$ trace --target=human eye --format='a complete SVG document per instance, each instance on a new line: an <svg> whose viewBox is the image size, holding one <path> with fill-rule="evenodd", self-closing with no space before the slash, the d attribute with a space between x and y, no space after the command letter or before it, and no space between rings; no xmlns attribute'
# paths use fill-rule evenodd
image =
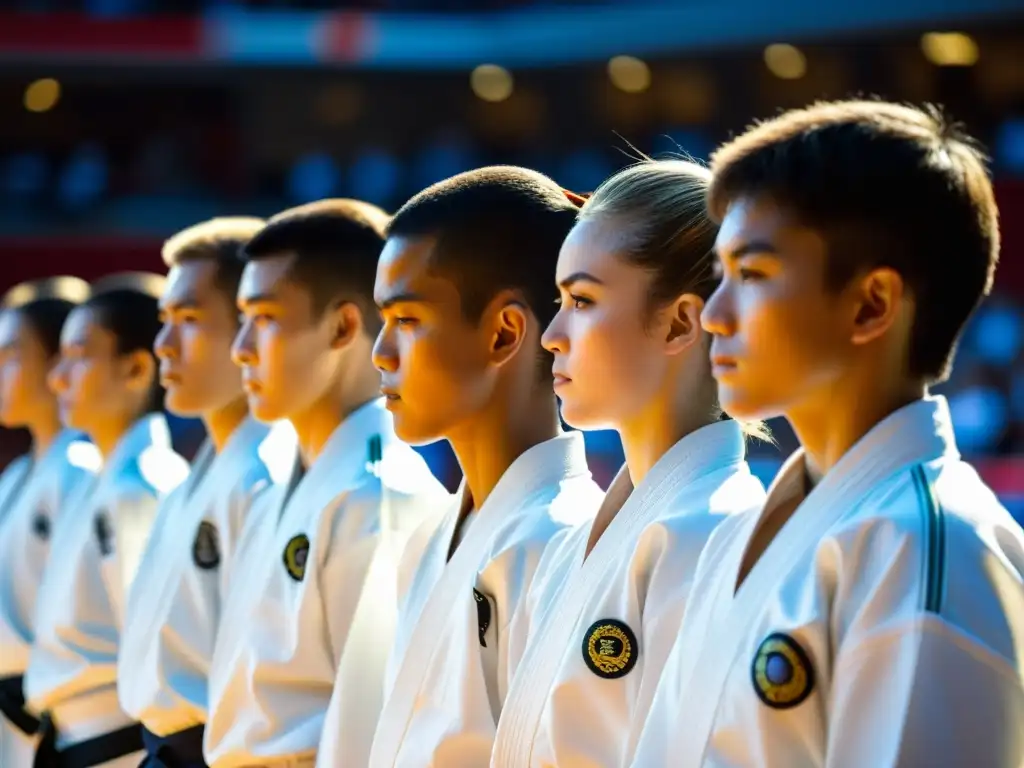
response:
<svg viewBox="0 0 1024 768"><path fill-rule="evenodd" d="M580 295L570 294L571 304L573 309L580 310L584 309L594 304L592 299Z"/></svg>
<svg viewBox="0 0 1024 768"><path fill-rule="evenodd" d="M419 322L416 318L405 316L399 316L395 318L395 322L399 327L403 327L408 328L413 327Z"/></svg>
<svg viewBox="0 0 1024 768"><path fill-rule="evenodd" d="M755 282L764 279L766 275L763 271L753 268L744 266L739 268L738 273L741 282Z"/></svg>

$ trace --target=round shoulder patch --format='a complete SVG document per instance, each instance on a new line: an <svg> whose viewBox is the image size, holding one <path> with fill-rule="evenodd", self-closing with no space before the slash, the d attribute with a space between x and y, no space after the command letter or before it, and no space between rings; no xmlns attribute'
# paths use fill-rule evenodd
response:
<svg viewBox="0 0 1024 768"><path fill-rule="evenodd" d="M284 565L290 577L296 581L303 581L310 544L308 537L304 534L298 534L288 541L283 554Z"/></svg>
<svg viewBox="0 0 1024 768"><path fill-rule="evenodd" d="M193 544L192 552L195 565L202 570L212 570L220 565L219 536L216 526L205 520L199 524Z"/></svg>
<svg viewBox="0 0 1024 768"><path fill-rule="evenodd" d="M798 706L810 695L814 686L814 670L807 653L795 639L784 633L773 633L764 639L758 647L751 668L751 676L755 691L762 702L771 708L786 709Z"/></svg>
<svg viewBox="0 0 1024 768"><path fill-rule="evenodd" d="M635 666L638 655L638 647L635 634L625 623L614 619L603 619L594 623L587 631L584 637L582 647L583 659L591 671L601 678L616 679L627 675Z"/></svg>

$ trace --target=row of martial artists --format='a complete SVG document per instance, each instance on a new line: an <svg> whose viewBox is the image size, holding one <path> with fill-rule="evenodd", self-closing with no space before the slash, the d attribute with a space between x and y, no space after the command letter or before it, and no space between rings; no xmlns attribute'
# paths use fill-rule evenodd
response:
<svg viewBox="0 0 1024 768"><path fill-rule="evenodd" d="M361 202L325 201L263 221L216 220L173 237L164 250L171 272L165 286L99 287L64 323L57 365L49 373L64 424L84 430L105 459L101 473L70 460L86 448L68 437L58 477L83 476L81 500L22 500L58 443L56 422L7 415L7 371L27 379L24 348L36 343L39 376L54 353L25 301L4 312L3 418L33 428L38 465L16 463L5 477L1 543L24 554L50 539L38 507L73 509L54 523L53 545L32 616L29 569L4 560L3 638L21 631L17 663L5 666L8 730L36 766L136 765L213 766L1019 765L1024 753L1024 534L956 451L946 403L926 390L946 375L960 330L990 288L999 247L995 204L979 153L935 113L863 101L810 107L755 127L716 153L711 172L686 161L643 162L612 177L585 201L531 170L492 167L460 175L419 193L392 218ZM803 444L766 494L744 462L744 434L770 415L786 415ZM154 416L162 383L170 410L204 417L210 437L186 481L155 506L183 475ZM617 430L627 459L604 499L589 477L580 434L561 432L552 382L568 424ZM465 478L451 502L404 443L449 440ZM148 300L157 364L135 334L142 312L118 310L127 295Z"/></svg>

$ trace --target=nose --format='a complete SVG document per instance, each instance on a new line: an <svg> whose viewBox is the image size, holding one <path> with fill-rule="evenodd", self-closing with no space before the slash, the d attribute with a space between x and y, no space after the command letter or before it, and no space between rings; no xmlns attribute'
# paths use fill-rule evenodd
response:
<svg viewBox="0 0 1024 768"><path fill-rule="evenodd" d="M736 330L734 313L732 309L732 303L731 290L727 282L722 282L706 302L701 314L701 324L704 330L710 334L725 337L732 336Z"/></svg>
<svg viewBox="0 0 1024 768"><path fill-rule="evenodd" d="M237 367L245 367L254 365L256 361L256 355L254 343L253 324L248 320L244 320L237 333L232 345L231 352L232 360Z"/></svg>
<svg viewBox="0 0 1024 768"><path fill-rule="evenodd" d="M541 339L542 347L547 351L553 354L558 353L564 353L568 351L568 338L564 331L564 313L560 310L551 321L543 333Z"/></svg>
<svg viewBox="0 0 1024 768"><path fill-rule="evenodd" d="M386 323L380 330L375 340L372 350L372 361L375 367L382 373L395 373L398 369L398 359L397 350L393 342L392 334Z"/></svg>
<svg viewBox="0 0 1024 768"><path fill-rule="evenodd" d="M177 356L177 334L175 326L169 322L164 322L154 341L154 352L159 359L164 360L174 360Z"/></svg>
<svg viewBox="0 0 1024 768"><path fill-rule="evenodd" d="M63 359L58 359L57 363L53 366L47 376L47 384L50 390L55 394L60 394L68 389L67 374L66 367Z"/></svg>

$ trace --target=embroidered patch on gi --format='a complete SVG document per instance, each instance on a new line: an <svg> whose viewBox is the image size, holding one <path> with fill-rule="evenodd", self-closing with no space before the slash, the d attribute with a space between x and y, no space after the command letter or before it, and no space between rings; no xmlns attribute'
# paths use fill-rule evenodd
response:
<svg viewBox="0 0 1024 768"><path fill-rule="evenodd" d="M217 528L211 523L204 520L199 525L193 544L192 552L195 565L202 570L212 570L220 565L219 538Z"/></svg>
<svg viewBox="0 0 1024 768"><path fill-rule="evenodd" d="M303 581L310 544L308 537L304 534L298 534L289 540L284 551L283 560L287 571L290 577L299 582Z"/></svg>
<svg viewBox="0 0 1024 768"><path fill-rule="evenodd" d="M814 686L814 671L808 655L795 639L784 633L773 633L764 639L758 647L751 668L751 676L755 691L763 703L774 709L786 709L798 706L809 696Z"/></svg>
<svg viewBox="0 0 1024 768"><path fill-rule="evenodd" d="M618 679L628 674L636 664L638 653L637 641L634 632L624 623L614 619L603 619L594 623L588 630L583 641L582 650L585 663L597 676L607 679Z"/></svg>
<svg viewBox="0 0 1024 768"><path fill-rule="evenodd" d="M32 531L41 541L48 541L50 536L50 521L47 515L42 511L37 511L32 521Z"/></svg>
<svg viewBox="0 0 1024 768"><path fill-rule="evenodd" d="M486 632L490 625L492 620L491 604L483 594L474 588L473 594L477 610L478 621L479 641L481 646L486 648L487 646L485 638Z"/></svg>
<svg viewBox="0 0 1024 768"><path fill-rule="evenodd" d="M105 510L99 511L94 519L94 529L98 544L101 556L105 557L113 554L113 533Z"/></svg>

